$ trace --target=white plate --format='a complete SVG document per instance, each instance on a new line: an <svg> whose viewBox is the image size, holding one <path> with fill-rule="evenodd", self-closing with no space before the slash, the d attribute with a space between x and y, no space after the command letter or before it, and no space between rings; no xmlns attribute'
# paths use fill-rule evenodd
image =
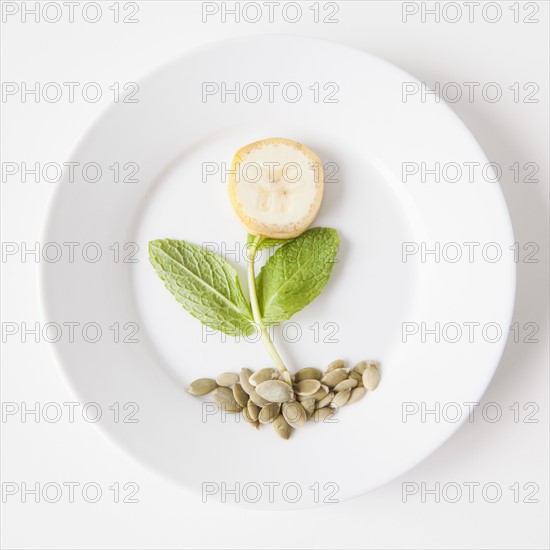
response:
<svg viewBox="0 0 550 550"><path fill-rule="evenodd" d="M497 182L469 181L467 170L457 183L422 183L418 177L402 183L402 162L488 163L477 142L457 118L442 102L402 101L402 82L417 82L409 75L372 55L334 43L298 37L270 36L237 39L199 49L141 81L137 103L118 103L110 108L87 134L73 155L74 162L97 162L105 169L100 183L63 180L52 203L43 242L98 242L104 255L96 264L78 260L44 263L41 277L46 321L97 322L104 330L97 344L63 338L54 346L57 360L81 402L99 401L105 411L99 425L129 453L177 482L200 491L206 481L228 489L240 482L242 504L252 504L257 487L264 490L255 506L308 506L327 499L333 490L338 501L371 490L410 469L446 440L463 421L421 422L418 416L403 422L403 403L447 404L479 401L496 368L506 339L513 306L515 280L510 219ZM307 144L327 163L338 164L337 182L327 183L325 199L315 225L336 227L342 240L339 261L322 296L293 318L284 335L279 329L274 337L293 372L304 366L322 366L341 356L351 364L367 357L381 361L382 381L376 392L340 412L336 423L306 426L287 441L279 440L268 426L257 432L244 423L205 414L201 400L183 392L190 380L248 366L254 369L271 365L262 345L204 334L200 323L185 312L165 289L147 260L147 241L167 237L213 244L243 271L245 259L232 257L230 251L244 244L245 233L234 216L220 174L202 180L203 162L228 163L235 149L251 141L270 136L284 136ZM480 242L474 262L420 262L416 256L402 262L402 242ZM258 83L264 93L259 102L220 101L220 95L201 98L202 82ZM402 330L404 323L457 323L464 329L462 338L452 344L452 329L437 344L429 334L423 344L419 333L403 342ZM139 183L112 183L112 163L139 163ZM114 263L110 244L139 243L138 263ZM112 323L139 323L138 343L115 343ZM132 406L114 423L109 404L137 402L139 423L122 423ZM279 91L288 82L297 82L304 96L296 104L282 100ZM485 261L480 255L481 245L496 241L504 252L498 262ZM495 343L481 337L481 326L497 322L503 334ZM267 98L265 82L278 82L273 103ZM464 323L481 323L470 343ZM294 484L281 491L285 484L298 483L303 495L292 504ZM274 503L269 502L268 482L276 482ZM332 104L323 101L335 88L339 87ZM320 101L314 101L315 82L320 84ZM319 482L319 499L310 487ZM250 99L258 87L246 88Z"/></svg>

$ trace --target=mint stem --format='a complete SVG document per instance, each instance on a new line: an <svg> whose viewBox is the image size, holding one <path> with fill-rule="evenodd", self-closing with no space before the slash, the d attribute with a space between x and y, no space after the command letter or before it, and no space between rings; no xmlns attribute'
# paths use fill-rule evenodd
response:
<svg viewBox="0 0 550 550"><path fill-rule="evenodd" d="M263 238L256 235L248 251L248 259L249 261L247 274L248 276L248 284L253 317L255 322L260 329L263 343L278 369L283 375L285 381L290 385L292 385L290 372L289 372L274 345L270 337L267 329L262 320L258 302L255 278L255 260L258 246Z"/></svg>

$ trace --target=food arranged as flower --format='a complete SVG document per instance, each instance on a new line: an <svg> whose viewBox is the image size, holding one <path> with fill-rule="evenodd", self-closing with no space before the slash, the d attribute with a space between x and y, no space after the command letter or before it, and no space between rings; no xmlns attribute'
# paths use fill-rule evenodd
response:
<svg viewBox="0 0 550 550"><path fill-rule="evenodd" d="M245 418L257 427L263 423L272 423L277 433L287 440L293 428L302 427L308 419L324 420L342 405L356 401L368 390L375 389L379 381L378 365L373 362L361 362L351 371L345 369L342 361L332 362L324 374L320 370L311 368L302 369L293 377L272 342L267 327L286 321L317 297L330 279L340 241L335 229L319 227L308 229L320 207L323 195L323 173L320 159L309 149L300 143L282 138L271 138L252 143L239 150L234 157L229 184L229 195L235 212L248 231L248 268L247 275L249 299L245 298L236 269L220 256L197 245L183 240L164 239L151 241L149 247L150 261L167 288L187 311L208 327L232 336L248 336L259 330L263 342L276 368L264 368L255 373L243 368L240 374L224 373L214 380L205 378L192 382L188 391L194 395L205 395L212 392L216 401L228 412L242 412ZM264 249L276 249L256 276L255 267L258 252Z"/></svg>

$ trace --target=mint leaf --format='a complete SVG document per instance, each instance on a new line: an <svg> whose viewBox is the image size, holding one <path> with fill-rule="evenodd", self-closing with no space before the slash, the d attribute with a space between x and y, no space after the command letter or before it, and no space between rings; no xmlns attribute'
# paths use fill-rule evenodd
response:
<svg viewBox="0 0 550 550"><path fill-rule="evenodd" d="M330 277L339 243L339 239L336 230L329 228L313 228L287 243L276 251L262 268L256 280L256 286L261 315L264 323L269 325L287 320L294 314L302 309L318 296Z"/></svg>
<svg viewBox="0 0 550 550"><path fill-rule="evenodd" d="M199 246L182 240L163 239L149 242L149 258L158 275L164 282L166 287L186 310L204 324L212 328L233 336L242 335L251 335L256 331L249 305L242 291L236 270L220 256Z"/></svg>
<svg viewBox="0 0 550 550"><path fill-rule="evenodd" d="M278 246L289 242L293 239L278 239L272 238L262 237L256 248L257 251ZM252 246L253 242L256 237L254 235L248 234L247 243L247 249Z"/></svg>

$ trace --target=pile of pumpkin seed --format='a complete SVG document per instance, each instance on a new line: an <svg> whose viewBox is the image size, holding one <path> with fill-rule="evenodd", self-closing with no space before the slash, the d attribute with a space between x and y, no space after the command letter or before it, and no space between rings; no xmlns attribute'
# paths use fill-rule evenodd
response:
<svg viewBox="0 0 550 550"><path fill-rule="evenodd" d="M242 412L243 418L257 429L263 424L272 424L275 431L282 439L289 439L293 429L303 427L307 420L322 422L330 420L342 405L354 403L363 397L367 391L375 391L380 381L379 365L374 361L361 361L351 369L347 369L343 360L336 360L329 364L325 372L315 368L303 368L292 376L292 386L287 383L279 372L271 367L254 372L244 367L239 374L228 372L219 375L216 379L202 378L191 383L187 391L196 396L203 396L213 392L214 399L223 411L237 414Z"/></svg>

